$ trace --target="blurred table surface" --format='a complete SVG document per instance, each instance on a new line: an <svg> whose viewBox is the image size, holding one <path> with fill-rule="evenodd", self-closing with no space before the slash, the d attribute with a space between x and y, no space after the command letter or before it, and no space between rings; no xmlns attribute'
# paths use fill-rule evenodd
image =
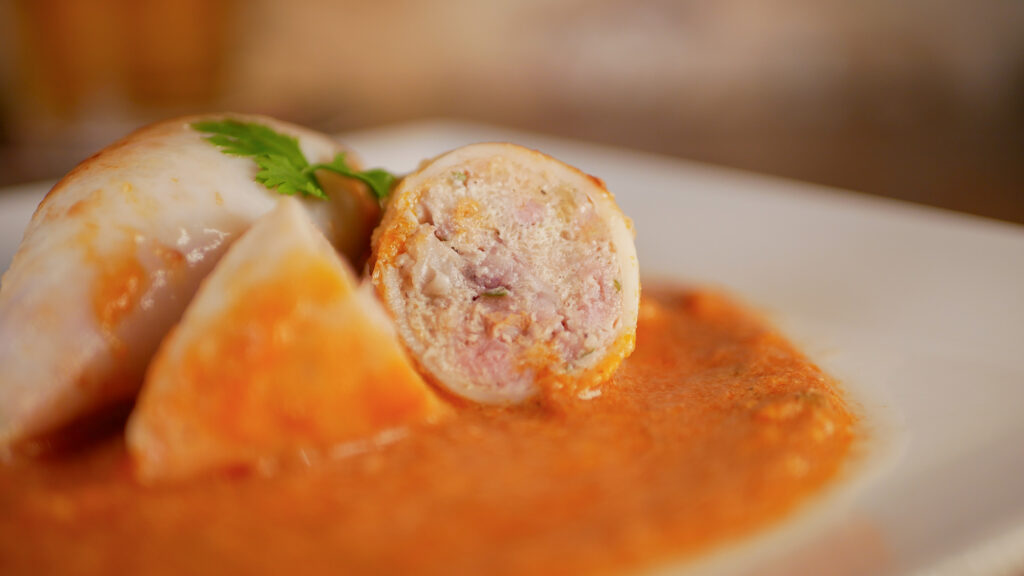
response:
<svg viewBox="0 0 1024 576"><path fill-rule="evenodd" d="M727 0L718 3L606 0L581 0L418 3L408 0L362 3L299 0L292 2L213 0L155 0L142 5L125 0L0 0L0 78L6 86L0 99L0 186L59 177L82 159L142 123L186 112L229 110L266 113L333 133L426 117L466 119L639 149L1024 223L1024 3L935 1L843 3L785 0L767 5L749 0ZM289 42L266 42L267 33Z"/></svg>

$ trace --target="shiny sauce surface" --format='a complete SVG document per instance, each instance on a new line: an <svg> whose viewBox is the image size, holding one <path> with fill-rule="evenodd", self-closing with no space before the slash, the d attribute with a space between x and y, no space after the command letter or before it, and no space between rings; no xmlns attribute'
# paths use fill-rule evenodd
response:
<svg viewBox="0 0 1024 576"><path fill-rule="evenodd" d="M682 559L776 522L839 475L859 438L857 421L836 384L773 329L720 293L664 287L645 288L635 351L596 398L557 397L515 409L462 407L448 422L414 429L390 443L359 448L303 467L300 463L271 475L221 476L162 486L143 486L135 482L120 434L48 458L19 458L0 465L0 574L76 573L219 574L620 574Z"/></svg>

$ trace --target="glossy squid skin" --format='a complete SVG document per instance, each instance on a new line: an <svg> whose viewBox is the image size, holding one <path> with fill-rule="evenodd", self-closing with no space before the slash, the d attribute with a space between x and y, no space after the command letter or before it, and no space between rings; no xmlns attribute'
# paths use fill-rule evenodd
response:
<svg viewBox="0 0 1024 576"><path fill-rule="evenodd" d="M408 427L439 421L450 411L419 376L401 346L387 316L368 285L359 286L357 274L335 252L291 198L281 198L277 208L256 222L231 248L205 280L174 330L165 338L153 360L126 429L126 444L140 482L179 481L220 471L269 470L279 465L357 450L403 435Z"/></svg>
<svg viewBox="0 0 1024 576"><path fill-rule="evenodd" d="M94 412L131 400L140 386L147 364L167 330L176 322L198 286L229 245L261 215L271 210L280 196L252 180L257 168L251 159L224 155L190 126L199 116L167 121L141 129L82 163L51 190L34 214L0 290L0 448L50 433ZM319 177L332 201L302 200L315 222L336 247L357 263L367 255L369 234L379 218L379 208L362 185L327 174ZM259 122L298 138L302 150L311 162L327 161L343 149L323 135L267 118L231 115L238 120Z"/></svg>

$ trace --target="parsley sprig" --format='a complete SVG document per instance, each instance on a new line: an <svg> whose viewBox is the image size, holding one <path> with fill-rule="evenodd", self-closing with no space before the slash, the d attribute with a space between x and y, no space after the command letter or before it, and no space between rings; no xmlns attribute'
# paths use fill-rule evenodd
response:
<svg viewBox="0 0 1024 576"><path fill-rule="evenodd" d="M347 164L344 153L338 153L331 162L310 164L302 152L296 138L280 133L263 124L226 119L217 121L201 121L190 124L193 129L208 135L204 139L218 147L224 154L253 158L259 168L254 179L268 188L284 195L300 194L323 199L328 198L315 174L319 170L328 170L347 178L358 180L366 184L380 202L387 197L395 183L396 176L380 168L360 171L354 169Z"/></svg>

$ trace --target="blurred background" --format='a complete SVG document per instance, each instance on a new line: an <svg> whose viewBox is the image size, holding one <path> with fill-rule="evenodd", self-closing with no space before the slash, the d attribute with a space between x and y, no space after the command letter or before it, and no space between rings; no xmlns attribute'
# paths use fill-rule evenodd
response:
<svg viewBox="0 0 1024 576"><path fill-rule="evenodd" d="M1024 223L1024 2L1013 0L867 0L691 1L679 0L447 0L427 3L408 0L0 0L0 186L58 177L93 152L141 124L185 112L223 110L266 113L333 133L434 116L473 120L634 148L922 203Z"/></svg>

